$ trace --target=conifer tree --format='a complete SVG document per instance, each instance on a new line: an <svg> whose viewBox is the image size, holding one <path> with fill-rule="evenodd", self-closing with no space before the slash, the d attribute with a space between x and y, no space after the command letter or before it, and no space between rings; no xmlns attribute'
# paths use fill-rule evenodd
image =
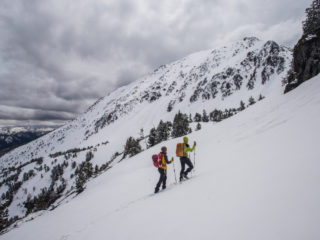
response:
<svg viewBox="0 0 320 240"><path fill-rule="evenodd" d="M233 116L233 114L232 109L225 109L225 111L223 113L223 119L229 118L229 117Z"/></svg>
<svg viewBox="0 0 320 240"><path fill-rule="evenodd" d="M204 110L203 109L202 120L204 122L209 122L209 116L208 116L206 111Z"/></svg>
<svg viewBox="0 0 320 240"><path fill-rule="evenodd" d="M314 34L320 31L320 0L313 0L313 1L310 7L305 10L306 14L306 19L307 20L303 21L303 33L306 35L310 34Z"/></svg>
<svg viewBox="0 0 320 240"><path fill-rule="evenodd" d="M92 178L93 172L93 166L91 162L85 162L83 163L82 172L84 172L85 176L85 178L86 180L90 178L91 176Z"/></svg>
<svg viewBox="0 0 320 240"><path fill-rule="evenodd" d="M76 179L76 189L77 193L81 193L84 189L84 185L86 181L84 174L81 170Z"/></svg>
<svg viewBox="0 0 320 240"><path fill-rule="evenodd" d="M86 153L86 161L90 161L94 156L92 152L90 151Z"/></svg>
<svg viewBox="0 0 320 240"><path fill-rule="evenodd" d="M174 120L172 126L172 132L171 134L173 138L178 137L184 136L185 135L189 133L190 129L189 128L189 124L188 117L186 114L182 114L180 111L175 115Z"/></svg>
<svg viewBox="0 0 320 240"><path fill-rule="evenodd" d="M245 105L245 104L241 99L240 104L239 110L242 111L246 108Z"/></svg>
<svg viewBox="0 0 320 240"><path fill-rule="evenodd" d="M140 151L141 153L141 147L139 143L139 141L138 141L132 137L129 137L126 142L125 148L124 151L124 159L128 154L130 158L131 157L139 153Z"/></svg>
<svg viewBox="0 0 320 240"><path fill-rule="evenodd" d="M198 122L196 126L196 129L195 130L197 131L201 129L201 124Z"/></svg>
<svg viewBox="0 0 320 240"><path fill-rule="evenodd" d="M1 231L5 228L7 227L8 223L8 210L5 205L6 204L4 204L0 206L0 231Z"/></svg>
<svg viewBox="0 0 320 240"><path fill-rule="evenodd" d="M172 128L172 122L168 121L164 124L163 135L163 141L165 141L169 139L171 134Z"/></svg>
<svg viewBox="0 0 320 240"><path fill-rule="evenodd" d="M196 113L194 117L194 121L197 122L201 122L202 121L202 117L201 114L197 113Z"/></svg>
<svg viewBox="0 0 320 240"><path fill-rule="evenodd" d="M141 141L143 138L144 140L144 130L145 129L141 128L139 133Z"/></svg>
<svg viewBox="0 0 320 240"><path fill-rule="evenodd" d="M96 164L94 170L95 168L94 173L96 176L99 172L99 166L97 165Z"/></svg>
<svg viewBox="0 0 320 240"><path fill-rule="evenodd" d="M259 101L263 100L265 97L260 94L258 100Z"/></svg>
<svg viewBox="0 0 320 240"><path fill-rule="evenodd" d="M148 147L151 147L155 145L156 143L156 133L157 135L156 130L155 128L151 128L148 139Z"/></svg>
<svg viewBox="0 0 320 240"><path fill-rule="evenodd" d="M215 109L215 110L210 113L210 118L212 121L219 122L223 119L223 112L220 110Z"/></svg>
<svg viewBox="0 0 320 240"><path fill-rule="evenodd" d="M249 106L255 104L256 103L255 99L251 96L249 99Z"/></svg>
<svg viewBox="0 0 320 240"><path fill-rule="evenodd" d="M165 140L166 136L165 137L166 133L166 125L161 119L156 130L156 132L155 143L157 144Z"/></svg>

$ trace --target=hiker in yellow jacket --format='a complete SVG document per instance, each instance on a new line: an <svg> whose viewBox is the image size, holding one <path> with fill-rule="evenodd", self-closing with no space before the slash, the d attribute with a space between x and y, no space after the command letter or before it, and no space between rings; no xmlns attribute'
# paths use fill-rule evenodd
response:
<svg viewBox="0 0 320 240"><path fill-rule="evenodd" d="M159 192L159 190L162 183L162 189L166 189L167 171L167 164L168 164L172 163L174 159L172 158L169 162L167 155L167 149L164 145L161 149L161 153L159 154L160 158L159 166L158 170L160 174L160 177L155 189L155 193Z"/></svg>
<svg viewBox="0 0 320 240"><path fill-rule="evenodd" d="M180 177L180 181L184 180L183 179L183 178L188 179L188 174L194 167L188 155L189 152L193 152L196 146L196 142L194 142L194 144L192 148L189 146L188 141L188 137L184 137L183 140L184 144L183 151L183 155L184 156L180 157L181 166ZM188 168L185 172L185 165L188 165Z"/></svg>

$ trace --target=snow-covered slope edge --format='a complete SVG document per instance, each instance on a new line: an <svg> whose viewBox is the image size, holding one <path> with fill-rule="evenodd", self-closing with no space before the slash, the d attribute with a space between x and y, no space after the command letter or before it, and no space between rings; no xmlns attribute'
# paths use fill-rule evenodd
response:
<svg viewBox="0 0 320 240"><path fill-rule="evenodd" d="M203 130L190 134L189 138L198 142L196 154L196 171L193 179L182 184L174 185L174 178L171 165L168 171L169 190L154 196L150 196L158 177L158 173L151 163L150 156L159 150L160 146L156 146L134 157L122 162L115 168L88 183L87 190L73 200L57 209L23 225L0 237L2 239L67 239L71 240L92 239L214 239L230 240L235 239L258 239L262 240L279 239L320 239L319 225L320 219L320 192L319 185L320 153L317 148L320 129L320 75L285 95L277 95L272 98L268 98L235 116L220 123L204 126ZM162 144L168 146L169 156L173 156L177 139L173 139ZM180 169L176 160L176 171Z"/></svg>

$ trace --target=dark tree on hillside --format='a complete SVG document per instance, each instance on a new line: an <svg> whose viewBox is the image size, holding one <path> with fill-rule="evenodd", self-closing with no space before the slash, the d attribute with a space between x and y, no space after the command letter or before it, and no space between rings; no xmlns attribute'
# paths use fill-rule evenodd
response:
<svg viewBox="0 0 320 240"><path fill-rule="evenodd" d="M233 116L234 112L234 110L232 109L225 109L225 111L223 113L223 119L226 119L232 116Z"/></svg>
<svg viewBox="0 0 320 240"><path fill-rule="evenodd" d="M251 96L249 99L249 106L255 104L256 103L255 99Z"/></svg>
<svg viewBox="0 0 320 240"><path fill-rule="evenodd" d="M86 180L86 179L83 172L80 172L77 177L76 180L76 189L77 193L81 193L83 191L85 187L84 187Z"/></svg>
<svg viewBox="0 0 320 240"><path fill-rule="evenodd" d="M93 171L93 166L91 162L85 162L83 163L82 172L84 172L86 179L88 179L92 177L94 170Z"/></svg>
<svg viewBox="0 0 320 240"><path fill-rule="evenodd" d="M92 152L90 151L86 153L86 161L90 161L94 156Z"/></svg>
<svg viewBox="0 0 320 240"><path fill-rule="evenodd" d="M194 117L194 121L197 122L201 122L202 121L202 117L201 114L197 113L196 113Z"/></svg>
<svg viewBox="0 0 320 240"><path fill-rule="evenodd" d="M320 29L320 0L313 0L313 1L310 7L306 9L306 19L307 20L303 21L303 30L304 34L313 34L319 31Z"/></svg>
<svg viewBox="0 0 320 240"><path fill-rule="evenodd" d="M239 110L242 111L246 108L245 105L245 104L241 99L240 104Z"/></svg>
<svg viewBox="0 0 320 240"><path fill-rule="evenodd" d="M129 137L126 142L125 148L124 151L124 159L128 154L129 156L130 157L131 157L141 152L141 147L139 143L139 141L138 141L132 137Z"/></svg>
<svg viewBox="0 0 320 240"><path fill-rule="evenodd" d="M265 97L260 94L258 100L259 101L263 100Z"/></svg>
<svg viewBox="0 0 320 240"><path fill-rule="evenodd" d="M211 121L220 122L223 118L223 112L220 110L215 109L215 110L210 113L210 119Z"/></svg>
<svg viewBox="0 0 320 240"><path fill-rule="evenodd" d="M54 166L51 172L51 177L52 181L55 181L53 182L57 181L60 177L61 176L62 176L64 172L63 168L60 164L56 164L58 165Z"/></svg>
<svg viewBox="0 0 320 240"><path fill-rule="evenodd" d="M201 129L201 124L199 123L197 123L195 131L196 130L197 131Z"/></svg>
<svg viewBox="0 0 320 240"><path fill-rule="evenodd" d="M141 141L143 138L144 140L144 130L145 129L141 128L139 133Z"/></svg>
<svg viewBox="0 0 320 240"><path fill-rule="evenodd" d="M156 132L155 143L157 144L163 141L163 134L165 133L163 133L165 126L164 122L161 119L157 127Z"/></svg>
<svg viewBox="0 0 320 240"><path fill-rule="evenodd" d="M154 128L153 127L150 131L148 139L148 147L151 147L155 145L156 143L156 129Z"/></svg>
<svg viewBox="0 0 320 240"><path fill-rule="evenodd" d="M4 203L4 205L0 205L0 231L4 229L4 228L8 226L8 210L5 205Z"/></svg>
<svg viewBox="0 0 320 240"><path fill-rule="evenodd" d="M165 123L161 120L156 130L156 136L155 140L156 144L160 143L160 142L168 140L168 138L169 138L172 125L172 123L171 122L167 122Z"/></svg>
<svg viewBox="0 0 320 240"><path fill-rule="evenodd" d="M209 117L206 111L204 110L203 109L202 120L204 122L209 122Z"/></svg>
<svg viewBox="0 0 320 240"><path fill-rule="evenodd" d="M172 128L172 132L171 134L173 138L178 137L184 136L190 132L188 116L186 114L182 114L180 111L175 115Z"/></svg>

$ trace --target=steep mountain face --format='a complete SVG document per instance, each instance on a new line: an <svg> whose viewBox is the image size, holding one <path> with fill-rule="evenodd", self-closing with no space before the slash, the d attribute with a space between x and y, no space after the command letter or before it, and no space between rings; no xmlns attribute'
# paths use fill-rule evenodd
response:
<svg viewBox="0 0 320 240"><path fill-rule="evenodd" d="M168 108L175 110L181 109L186 110L186 108L194 112L206 102L211 102L217 106L236 106L240 103L236 97L230 98L231 95L245 96L249 94L242 94L251 90L251 95L256 95L259 93L268 94L271 80L277 79L286 69L290 55L289 50L272 41L264 43L255 38L245 38L243 41L217 50L200 52L189 56L179 61L161 67L157 69L151 74L127 87L119 89L109 96L102 100L105 106L103 114L94 121L93 126L87 126L86 136L90 136L96 133L107 125L135 110L137 105L145 105L149 103L157 102L159 107L158 111L163 114Z"/></svg>
<svg viewBox="0 0 320 240"><path fill-rule="evenodd" d="M310 79L320 73L320 30L319 30L313 34L303 35L295 47L293 53L293 57L291 73L288 78L288 83L285 89L285 93L295 88L304 82Z"/></svg>
<svg viewBox="0 0 320 240"><path fill-rule="evenodd" d="M36 139L52 131L58 127L45 127L41 126L43 127L8 127L0 128L0 156L14 148L27 143Z"/></svg>
<svg viewBox="0 0 320 240"><path fill-rule="evenodd" d="M139 133L142 128L145 134L161 120L172 121L175 114L179 111L189 114L194 114L205 110L209 113L215 109L238 108L241 100L247 104L249 97L257 99L259 95L266 97L282 94L283 90L281 81L287 73L291 59L291 50L272 41L265 42L255 38L244 38L243 40L218 49L195 53L175 62L160 67L153 72L127 86L121 87L107 96L99 100L83 114L73 121L58 129L28 144L14 150L0 158L1 182L0 195L3 208L8 210L8 218L16 219L36 210L46 209L50 206L58 205L61 200L74 193L77 175L81 169L95 167L96 172L114 167L122 160L124 144L129 136L140 137L144 139ZM145 141L141 141L142 148L146 149Z"/></svg>

